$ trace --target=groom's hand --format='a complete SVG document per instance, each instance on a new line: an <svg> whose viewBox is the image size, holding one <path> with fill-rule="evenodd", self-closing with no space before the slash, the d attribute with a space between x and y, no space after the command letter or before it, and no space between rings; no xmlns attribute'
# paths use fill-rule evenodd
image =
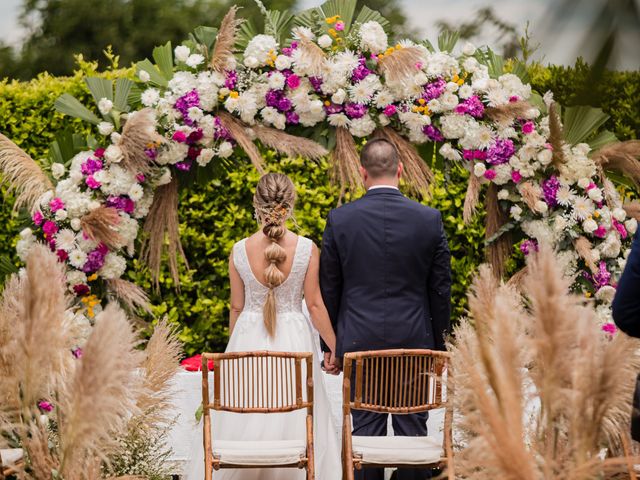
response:
<svg viewBox="0 0 640 480"><path fill-rule="evenodd" d="M324 359L323 363L324 365L324 371L329 374L336 375L340 374L340 370L336 363L335 355L331 352L324 352Z"/></svg>

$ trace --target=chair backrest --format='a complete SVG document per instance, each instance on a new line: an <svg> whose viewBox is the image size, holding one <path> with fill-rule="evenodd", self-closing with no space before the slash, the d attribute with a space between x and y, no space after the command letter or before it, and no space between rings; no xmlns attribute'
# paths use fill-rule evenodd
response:
<svg viewBox="0 0 640 480"><path fill-rule="evenodd" d="M344 393L343 405L353 409L386 413L405 414L419 412L444 407L446 400L443 396L443 380L448 366L449 354L444 352L420 349L401 349L346 353L344 357Z"/></svg>
<svg viewBox="0 0 640 480"><path fill-rule="evenodd" d="M310 409L313 405L312 352L284 352L254 351L214 354L206 353L202 355L203 391L203 408L238 413L264 413L287 412L304 408ZM214 378L213 403L209 402L208 360L214 361Z"/></svg>

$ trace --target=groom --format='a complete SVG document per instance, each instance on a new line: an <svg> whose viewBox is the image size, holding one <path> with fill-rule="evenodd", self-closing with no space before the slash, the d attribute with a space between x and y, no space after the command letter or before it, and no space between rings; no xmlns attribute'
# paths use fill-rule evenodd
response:
<svg viewBox="0 0 640 480"><path fill-rule="evenodd" d="M450 325L450 301L451 281L450 254L440 212L407 199L397 188L403 169L395 147L388 141L378 138L369 141L362 150L360 170L367 192L363 198L330 211L323 237L320 265L320 278L322 295L337 334L336 363L330 363L331 356L324 344L326 371L336 373L340 367L340 360L345 352L402 348L445 349L445 337ZM353 411L353 435L384 436L387 432L387 415L365 411ZM392 416L394 435L411 436L427 436L426 413ZM356 480L383 480L383 469L364 469L356 472ZM430 478L425 470L399 469L397 479L402 480Z"/></svg>

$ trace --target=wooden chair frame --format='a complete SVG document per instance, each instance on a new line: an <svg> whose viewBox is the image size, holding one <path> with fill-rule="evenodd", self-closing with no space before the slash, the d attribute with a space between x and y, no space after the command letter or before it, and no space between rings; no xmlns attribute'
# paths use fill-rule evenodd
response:
<svg viewBox="0 0 640 480"><path fill-rule="evenodd" d="M202 387L204 430L203 441L205 453L205 480L212 480L212 470L250 468L292 468L307 469L307 480L314 480L313 409L313 354L309 352L287 352L253 351L212 354L208 353L202 354ZM211 410L239 413L281 413L294 411L306 408L306 456L295 463L276 465L241 465L226 463L213 455L213 443L211 431ZM210 402L209 394L208 361L213 360L215 369L214 378L213 403ZM265 373L264 366L272 367L271 381L275 381L270 392L266 381L269 375ZM306 401L303 397L302 363L306 362ZM238 383L249 380L249 386L242 391L234 382L234 378L240 379Z"/></svg>
<svg viewBox="0 0 640 480"><path fill-rule="evenodd" d="M446 468L448 480L454 480L452 436L453 403L451 382L447 382L446 397L444 402L442 396L442 376L447 371L447 378L451 380L450 353L423 349L397 349L360 352L352 352L344 354L343 380L343 479L354 480L354 468L360 470L365 467ZM362 410L399 415L423 412L445 407L443 448L444 456L436 463L422 465L408 464L381 464L365 462L353 453L351 415L351 410ZM400 374L405 382L417 378L418 388L391 391L390 386L398 383ZM428 371L427 381L417 377L418 369ZM351 401L352 391L351 379L355 363L355 374L354 397ZM373 367L373 376L369 384L369 376L363 374L367 367ZM366 395L363 399L363 389Z"/></svg>

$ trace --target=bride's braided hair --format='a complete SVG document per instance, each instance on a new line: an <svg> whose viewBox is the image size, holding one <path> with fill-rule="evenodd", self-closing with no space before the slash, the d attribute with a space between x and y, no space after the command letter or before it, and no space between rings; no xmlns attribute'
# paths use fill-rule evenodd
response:
<svg viewBox="0 0 640 480"><path fill-rule="evenodd" d="M269 291L263 309L263 314L265 326L270 336L275 335L276 325L276 306L274 289L285 281L285 274L278 268L286 258L286 251L277 243L286 233L285 223L292 213L295 201L295 188L292 182L286 175L278 173L268 173L259 180L253 199L253 203L257 218L263 228L263 233L271 240L271 244L266 248L264 254L269 264L265 270L265 278Z"/></svg>

